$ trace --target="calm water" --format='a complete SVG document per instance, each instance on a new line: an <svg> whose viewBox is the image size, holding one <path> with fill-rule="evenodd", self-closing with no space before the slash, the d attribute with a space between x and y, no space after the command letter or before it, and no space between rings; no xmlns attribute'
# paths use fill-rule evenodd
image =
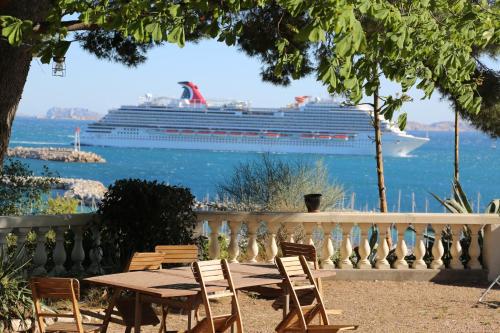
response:
<svg viewBox="0 0 500 333"><path fill-rule="evenodd" d="M44 164L64 177L73 177L99 180L107 185L120 178L130 178L157 179L173 184L190 187L193 193L200 199L207 195L214 196L217 184L231 175L233 167L239 163L257 158L259 153L237 153L179 150L94 147L84 147L84 150L92 151L102 155L108 162L104 164L76 164L30 160L25 160L35 171L39 171ZM385 157L385 176L390 210L396 210L399 193L401 191L401 211L412 211L412 192L415 198L415 210L423 212L427 204L429 211L442 212L442 209L427 192L431 191L441 196L449 195L453 171L453 133L437 133L429 132L430 142L413 152L413 156L403 158ZM500 142L479 133L462 133L461 138L461 182L475 206L480 193L480 209L483 210L491 198L500 198ZM328 168L331 179L343 185L347 192L346 205L350 204L350 193L355 192L355 208L373 210L377 205L377 183L374 157L364 156L332 156L289 154L276 155L281 159L292 160L299 159L313 161L322 159ZM66 146L72 142L72 136L76 126L82 126L85 122L44 120L18 117L15 121L10 146ZM414 133L421 136L427 133Z"/></svg>

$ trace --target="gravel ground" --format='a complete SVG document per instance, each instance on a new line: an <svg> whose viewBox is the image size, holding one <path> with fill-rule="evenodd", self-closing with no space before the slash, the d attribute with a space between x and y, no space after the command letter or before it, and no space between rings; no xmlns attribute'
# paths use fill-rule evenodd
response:
<svg viewBox="0 0 500 333"><path fill-rule="evenodd" d="M428 282L350 281L324 281L325 301L328 308L342 309L345 314L329 317L333 324L359 324L358 332L500 332L500 290L493 290L486 299L491 302L491 306L476 303L481 293L488 285L445 285ZM239 298L245 332L273 332L281 317L281 311L274 310L271 305L273 301L258 298L251 294L240 293ZM168 328L181 330L187 327L186 315L168 314ZM220 303L213 305L216 313L228 309L227 304ZM123 326L111 325L108 331L114 333L123 332ZM158 327L145 326L143 332L158 332Z"/></svg>

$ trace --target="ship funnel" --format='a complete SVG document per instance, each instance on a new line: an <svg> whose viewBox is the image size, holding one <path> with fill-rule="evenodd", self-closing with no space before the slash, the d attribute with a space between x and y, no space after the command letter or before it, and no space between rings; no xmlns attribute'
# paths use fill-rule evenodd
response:
<svg viewBox="0 0 500 333"><path fill-rule="evenodd" d="M183 91L181 97L181 99L187 99L192 104L207 104L205 99L200 92L198 88L198 86L191 82L185 81L178 82L178 83L183 86Z"/></svg>

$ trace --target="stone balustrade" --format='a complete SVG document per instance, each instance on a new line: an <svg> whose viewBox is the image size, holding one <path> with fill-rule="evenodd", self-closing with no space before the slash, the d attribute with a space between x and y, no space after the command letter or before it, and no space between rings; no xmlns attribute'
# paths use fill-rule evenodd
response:
<svg viewBox="0 0 500 333"><path fill-rule="evenodd" d="M207 235L209 242L208 251L211 258L221 257L220 234L226 234L228 242L227 251L228 260L232 262L243 260L248 262L265 261L272 262L278 254L278 238L285 236L287 241L298 239L303 243L314 244L317 248L322 268L370 270L426 270L430 269L473 270L488 269L488 277L493 280L500 272L500 252L496 244L500 244L500 216L480 214L368 213L336 212L306 213L284 213L278 212L264 213L224 212L199 211L197 215L199 223L194 233ZM33 232L37 235L34 247L32 275L99 274L103 272L101 265L103 256L100 236L97 230L92 230L90 221L97 217L93 214L78 214L74 215L50 216L0 217L0 247L6 248L8 234L15 234L18 245L25 244L29 233ZM47 273L48 253L45 235L50 229L55 233L55 246L52 252L53 264ZM74 235L74 244L70 250L66 249L64 235L69 229ZM91 248L84 250L83 241L83 232L90 232L93 239ZM377 230L376 251L374 256L370 244L371 235ZM451 238L442 241L441 232L446 229L451 231ZM470 242L468 249L462 249L461 241L466 235ZM389 261L391 247L387 240L392 240L394 253ZM300 234L294 233L299 226ZM433 242L432 249L427 245Z"/></svg>

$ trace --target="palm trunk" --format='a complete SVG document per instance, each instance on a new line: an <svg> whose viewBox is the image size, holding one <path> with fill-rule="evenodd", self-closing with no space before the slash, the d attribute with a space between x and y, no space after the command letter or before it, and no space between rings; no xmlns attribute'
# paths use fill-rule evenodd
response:
<svg viewBox="0 0 500 333"><path fill-rule="evenodd" d="M379 194L379 206L380 212L388 212L387 206L386 193L384 175L383 157L382 150L382 135L380 127L379 112L380 114L379 105L379 91L378 86L374 93L374 99L373 103L374 113L374 119L373 121L375 132L376 160L377 168L378 190Z"/></svg>
<svg viewBox="0 0 500 333"><path fill-rule="evenodd" d="M454 180L458 182L459 180L459 114L458 110L455 110L455 114L454 135Z"/></svg>

